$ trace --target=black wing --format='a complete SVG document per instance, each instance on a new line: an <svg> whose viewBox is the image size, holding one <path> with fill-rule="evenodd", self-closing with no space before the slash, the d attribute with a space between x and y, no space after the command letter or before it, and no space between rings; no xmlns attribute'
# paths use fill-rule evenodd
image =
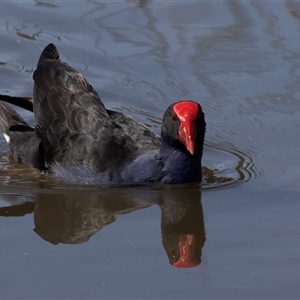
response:
<svg viewBox="0 0 300 300"><path fill-rule="evenodd" d="M33 75L34 81L34 101L33 105L36 121L37 136L41 139L47 163L51 165L54 161L67 166L75 166L86 165L96 173L108 170L114 172L120 168L123 164L130 161L147 149L139 144L144 141L138 141L131 136L126 125L117 123L106 110L97 93L81 74L60 60L55 46L51 44L44 49L39 60L37 68ZM154 144L150 142L150 148L156 149L160 139L156 136ZM137 131L144 131L144 126ZM131 119L134 124L140 124Z"/></svg>

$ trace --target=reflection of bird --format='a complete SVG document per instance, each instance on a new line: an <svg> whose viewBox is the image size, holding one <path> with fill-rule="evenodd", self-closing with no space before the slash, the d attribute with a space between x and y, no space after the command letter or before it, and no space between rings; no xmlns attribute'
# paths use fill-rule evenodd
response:
<svg viewBox="0 0 300 300"><path fill-rule="evenodd" d="M201 252L205 242L205 235L200 191L198 187L189 186L184 188L176 185L176 188L148 189L146 194L144 187L140 189L122 188L111 190L101 190L96 193L71 193L67 191L62 191L54 193L35 194L34 202L26 203L16 206L0 208L0 216L20 216L34 212L34 231L43 239L53 244L79 244L85 242L104 227L115 221L120 214L125 214L157 204L161 207L161 222L162 242L171 264L176 267L187 268L195 267L201 263Z"/></svg>
<svg viewBox="0 0 300 300"><path fill-rule="evenodd" d="M90 237L99 231L104 227L115 221L118 215L132 212L136 210L145 208L155 204L155 199L151 199L151 192L147 199L139 199L140 195L138 193L132 194L128 192L123 195L119 193L111 191L106 192L80 195L80 194L61 193L54 197L52 193L46 194L41 194L36 197L36 201L34 209L34 221L35 227L34 231L45 240L53 244L79 244L88 241Z"/></svg>
<svg viewBox="0 0 300 300"><path fill-rule="evenodd" d="M167 190L163 197L163 201L160 206L162 213L162 219L161 224L163 244L169 258L170 264L176 267L185 268L189 268L197 266L201 263L201 252L205 242L205 235L203 215L200 192L198 188L181 189L177 189Z"/></svg>
<svg viewBox="0 0 300 300"><path fill-rule="evenodd" d="M89 184L138 181L149 182L156 182L169 184L201 181L201 162L205 129L204 115L199 104L188 99L171 105L165 112L162 123L161 138L151 131L144 125L121 113L105 109L97 93L81 74L60 60L57 50L53 44L49 44L42 53L33 76L35 84L34 86L33 109L36 121L35 129L31 128L14 110L4 103L0 101L0 127L10 145L11 152L16 159L33 167L43 170L47 169L60 177ZM28 98L18 98L0 97L1 99L26 108L32 109Z"/></svg>
<svg viewBox="0 0 300 300"><path fill-rule="evenodd" d="M41 194L37 196L34 211L35 232L45 240L53 244L65 243L66 244L78 244L88 241L90 237L99 231L104 227L115 221L118 215L132 212L141 209L143 209L155 204L159 205L161 209L161 221L162 241L170 262L172 266L183 268L189 268L197 266L201 263L201 252L205 242L205 236L203 216L200 191L198 187L190 187L186 188L175 188L159 191L148 192L146 197L142 189L140 190L122 189L114 191L106 191L102 193L84 195L63 193L54 198L52 194Z"/></svg>
<svg viewBox="0 0 300 300"><path fill-rule="evenodd" d="M16 200L15 202L11 201L11 206L8 206L0 207L0 217L4 216L5 217L9 217L24 216L24 215L32 213L34 209L34 202L26 202L25 198L23 203L23 201L22 200L20 204ZM0 197L5 199L5 195L0 195L2 196ZM10 198L9 200L11 200L12 197L8 197ZM10 201L8 201L9 204Z"/></svg>

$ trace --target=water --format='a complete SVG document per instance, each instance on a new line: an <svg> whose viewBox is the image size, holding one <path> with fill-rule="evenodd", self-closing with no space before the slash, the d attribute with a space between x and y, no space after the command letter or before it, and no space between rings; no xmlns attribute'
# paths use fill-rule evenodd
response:
<svg viewBox="0 0 300 300"><path fill-rule="evenodd" d="M50 41L56 45L63 60L82 72L99 93L106 107L127 113L146 124L159 134L162 113L171 103L181 99L191 99L200 103L206 116L207 130L203 161L205 177L201 189L197 184L172 187L150 186L119 186L99 187L79 185L50 178L13 161L4 139L0 138L0 225L1 245L0 298L166 298L173 299L230 298L243 299L256 298L283 299L299 297L299 245L299 103L300 94L299 83L299 3L290 1L272 2L129 1L111 2L89 1L51 1L1 2L0 35L2 41L0 55L0 94L32 96L32 75L41 51ZM195 247L191 251L191 260L197 267L181 269L172 266L172 257L179 250L178 242L193 238ZM34 124L32 113L17 110L30 124Z"/></svg>

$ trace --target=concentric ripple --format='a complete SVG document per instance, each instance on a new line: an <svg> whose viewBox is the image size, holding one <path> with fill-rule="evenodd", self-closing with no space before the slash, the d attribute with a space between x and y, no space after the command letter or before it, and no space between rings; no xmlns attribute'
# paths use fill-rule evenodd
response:
<svg viewBox="0 0 300 300"><path fill-rule="evenodd" d="M238 150L233 145L229 144L225 144L224 147L216 146L212 144L206 144L206 147L204 148L203 161L203 180L202 185L203 189L212 189L231 186L241 183L245 183L255 179L259 174L258 168L254 165L253 159L249 155Z"/></svg>

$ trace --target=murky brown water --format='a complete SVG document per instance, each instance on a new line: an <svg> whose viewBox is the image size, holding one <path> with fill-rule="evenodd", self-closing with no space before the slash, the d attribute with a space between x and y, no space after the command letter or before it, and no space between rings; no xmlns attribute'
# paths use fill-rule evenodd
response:
<svg viewBox="0 0 300 300"><path fill-rule="evenodd" d="M4 139L0 137L0 264L0 298L167 298L171 299L232 298L239 299L260 298L277 299L298 298L300 293L299 176L300 104L299 72L300 58L300 4L292 1L272 2L244 2L222 1L217 2L133 1L108 2L90 1L73 2L69 1L1 2L0 19L0 93L31 96L33 83L31 78L41 51L50 41L57 46L62 59L82 72L99 93L106 106L125 112L146 123L158 133L162 114L168 105L180 99L193 99L201 104L206 115L207 131L203 162L205 177L201 189L197 184L172 187L150 186L117 186L101 187L77 185L50 178L13 161ZM196 268L180 269L172 266L179 242L193 239L192 260ZM33 125L33 115L19 109L26 120Z"/></svg>

